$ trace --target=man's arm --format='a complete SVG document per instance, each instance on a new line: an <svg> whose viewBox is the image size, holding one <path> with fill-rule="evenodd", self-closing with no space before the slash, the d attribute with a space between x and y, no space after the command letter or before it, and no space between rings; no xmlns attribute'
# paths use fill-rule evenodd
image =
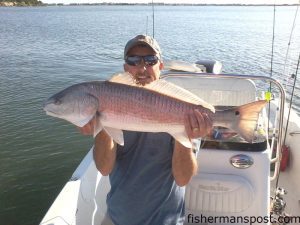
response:
<svg viewBox="0 0 300 225"><path fill-rule="evenodd" d="M192 176L196 174L198 167L196 157L192 150L185 147L178 142L176 140L175 143L172 160L172 170L175 181L178 186L184 186L189 183L190 179L192 178Z"/></svg>
<svg viewBox="0 0 300 225"><path fill-rule="evenodd" d="M95 140L93 154L94 160L97 168L102 175L105 176L109 175L111 172L113 170L116 158L116 150L117 146L111 137L103 130L95 136Z"/></svg>
<svg viewBox="0 0 300 225"><path fill-rule="evenodd" d="M105 176L109 175L112 170L113 170L116 158L116 149L117 145L116 144L111 137L107 134L105 130L103 130L97 134L94 141L93 157L97 168L102 175ZM94 130L94 122L90 121L88 124L81 128L79 128L80 132L85 135L92 135Z"/></svg>
<svg viewBox="0 0 300 225"><path fill-rule="evenodd" d="M195 175L198 169L197 161L195 153L190 149L185 147L176 141L175 143L172 160L172 170L175 181L179 186L184 186L189 183L193 175ZM185 129L187 134L190 139L199 138L204 136L211 132L212 126L212 122L210 118L209 118L207 114L201 114L199 111L195 110L188 113L185 117Z"/></svg>

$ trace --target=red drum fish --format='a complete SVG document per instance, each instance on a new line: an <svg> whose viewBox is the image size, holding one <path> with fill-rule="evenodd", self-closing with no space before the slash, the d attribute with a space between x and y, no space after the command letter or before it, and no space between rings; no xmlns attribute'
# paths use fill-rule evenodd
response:
<svg viewBox="0 0 300 225"><path fill-rule="evenodd" d="M140 86L136 84L129 73L122 73L114 76L111 80L105 81L95 81L82 83L73 85L54 95L47 100L44 105L44 109L48 115L64 119L72 123L77 126L82 127L87 124L90 120L95 119L95 125L94 136L103 129L120 145L124 144L123 134L122 130L126 130L144 132L167 132L183 145L187 147L192 147L191 142L186 133L184 125L184 115L191 110L198 109L200 113L205 113L213 120L213 126L217 126L226 127L236 132L248 142L252 142L259 114L262 109L266 104L266 100L261 100L237 107L221 111L216 111L214 107L201 99L194 94L178 86L164 80L157 80L145 86Z"/></svg>

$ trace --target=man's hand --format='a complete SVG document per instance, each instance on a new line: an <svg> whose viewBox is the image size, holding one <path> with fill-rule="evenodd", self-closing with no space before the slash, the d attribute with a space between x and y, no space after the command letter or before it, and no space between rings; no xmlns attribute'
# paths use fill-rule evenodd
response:
<svg viewBox="0 0 300 225"><path fill-rule="evenodd" d="M195 109L196 110L192 110L185 115L184 125L185 125L186 132L189 138L192 139L203 137L212 132L212 123L213 125L211 118L205 113L201 113L199 110Z"/></svg>

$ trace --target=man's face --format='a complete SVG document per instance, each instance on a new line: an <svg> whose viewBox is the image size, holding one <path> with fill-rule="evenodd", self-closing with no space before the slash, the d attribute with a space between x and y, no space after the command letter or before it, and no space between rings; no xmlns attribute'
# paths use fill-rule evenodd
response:
<svg viewBox="0 0 300 225"><path fill-rule="evenodd" d="M155 80L159 79L160 75L160 70L164 69L163 68L163 63L158 60L158 62L154 65L149 65L143 60L137 65L130 65L126 63L124 65L124 70L132 75L135 80L137 84L144 85L150 83ZM138 46L131 48L127 55L128 56L155 56L156 54L152 49L146 46Z"/></svg>

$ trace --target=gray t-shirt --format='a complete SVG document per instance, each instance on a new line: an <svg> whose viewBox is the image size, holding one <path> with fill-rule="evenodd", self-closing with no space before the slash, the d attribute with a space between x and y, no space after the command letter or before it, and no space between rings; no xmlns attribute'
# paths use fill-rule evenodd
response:
<svg viewBox="0 0 300 225"><path fill-rule="evenodd" d="M109 177L111 185L111 189L107 196L108 213L115 225L181 225L184 221L184 198L185 188L176 185L172 172L172 159L174 143L174 139L167 133L145 133L124 131L124 146L118 146L116 162L113 170Z"/></svg>

